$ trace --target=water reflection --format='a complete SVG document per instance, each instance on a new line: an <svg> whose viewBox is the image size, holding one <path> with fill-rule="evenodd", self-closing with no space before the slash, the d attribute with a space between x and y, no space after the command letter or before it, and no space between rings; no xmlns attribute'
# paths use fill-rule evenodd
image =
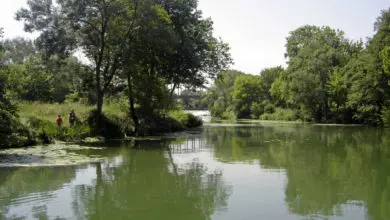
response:
<svg viewBox="0 0 390 220"><path fill-rule="evenodd" d="M345 216L351 213L361 213L360 219L390 219L390 173L388 169L390 165L390 141L387 131L360 127L335 127L319 126L281 125L279 126L243 127L229 127L211 128L205 133L208 141L214 145L216 158L222 161L237 163L258 161L262 169L284 169L287 177L287 183L285 187L285 200L291 213L316 219L339 216Z"/></svg>
<svg viewBox="0 0 390 220"><path fill-rule="evenodd" d="M76 152L88 156L98 155L104 157L106 161L80 166L47 167L37 168L0 168L0 219L214 219L362 219L381 220L390 219L390 147L390 139L386 130L358 127L336 127L290 124L273 125L269 124L255 125L246 124L231 126L210 126L184 135L180 134L170 138L139 140L120 146L116 144L103 150L91 149L81 149Z"/></svg>
<svg viewBox="0 0 390 220"><path fill-rule="evenodd" d="M128 216L129 219L158 219L164 216L164 219L210 219L210 215L214 212L217 207L224 204L228 194L223 181L221 172L208 172L204 165L195 162L188 164L186 168L179 172L175 167L173 171L168 168L172 166L176 167L172 160L166 152L159 150L138 150L136 151L128 151L122 154L124 160L122 165L118 167L105 166L96 168L97 176L96 185L79 192L80 198L82 198L86 208L87 216L90 219L108 219L114 216ZM144 143L150 147L151 143Z"/></svg>
<svg viewBox="0 0 390 220"><path fill-rule="evenodd" d="M44 167L42 168L4 168L0 169L0 174L1 178L0 183L0 206L1 210L0 219L20 219L29 218L48 219L48 209L53 207L54 210L53 204L48 203L59 202L57 196L58 192L62 191L64 184L70 183L76 176L76 171L75 167L56 167L54 168ZM56 215L55 216L60 218L60 216Z"/></svg>
<svg viewBox="0 0 390 220"><path fill-rule="evenodd" d="M224 184L222 171L210 170L203 164L194 161L180 164L174 161L171 152L163 149L169 149L170 141L137 141L132 144L103 151L108 158L106 162L91 164L86 166L70 167L23 168L7 169L0 169L2 180L0 184L0 195L1 219L122 219L158 219L162 217L166 219L210 219L212 214L218 209L223 208L231 190ZM95 155L102 152L101 150L87 150L79 153L87 155ZM136 144L138 150L132 150Z"/></svg>

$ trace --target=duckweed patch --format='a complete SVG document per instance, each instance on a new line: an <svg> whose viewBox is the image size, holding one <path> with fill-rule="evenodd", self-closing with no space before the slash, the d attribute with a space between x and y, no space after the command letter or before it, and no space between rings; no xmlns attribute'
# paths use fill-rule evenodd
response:
<svg viewBox="0 0 390 220"><path fill-rule="evenodd" d="M23 167L46 166L61 166L82 164L102 161L104 158L103 156L95 155L88 155L88 156L78 153L82 150L100 150L105 149L100 147L90 147L78 145L74 145L62 143L55 144L44 146L39 146L28 148L11 149L5 150L0 151L0 167Z"/></svg>

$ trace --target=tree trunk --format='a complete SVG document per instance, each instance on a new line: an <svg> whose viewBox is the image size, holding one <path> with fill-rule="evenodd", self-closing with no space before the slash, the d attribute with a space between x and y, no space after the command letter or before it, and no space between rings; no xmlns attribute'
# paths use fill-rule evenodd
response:
<svg viewBox="0 0 390 220"><path fill-rule="evenodd" d="M325 102L325 106L323 107L325 107L324 111L325 117L325 121L328 122L329 116L329 107L328 102L328 98L326 95Z"/></svg>
<svg viewBox="0 0 390 220"><path fill-rule="evenodd" d="M105 50L105 37L108 20L106 16L105 18L102 22L102 27L100 35L100 38L101 42L99 52L95 59L96 65L96 82L97 102L96 123L96 128L99 133L101 132L101 128L102 124L101 119L102 114L103 100L104 92L101 87L101 69L103 61L103 57ZM103 84L104 86L104 81Z"/></svg>
<svg viewBox="0 0 390 220"><path fill-rule="evenodd" d="M100 130L101 126L101 118L103 110L103 98L104 94L99 90L99 92L97 94L97 116L96 114L97 120L97 126Z"/></svg>
<svg viewBox="0 0 390 220"><path fill-rule="evenodd" d="M101 73L100 69L100 65L97 65L96 72L96 81L97 85L96 86L97 104L96 121L96 128L98 132L100 132L101 126L101 121L103 102L103 93L101 90L101 81L100 77Z"/></svg>
<svg viewBox="0 0 390 220"><path fill-rule="evenodd" d="M176 90L177 85L178 84L174 83L172 88L170 92L170 101L172 101L174 92L175 88Z"/></svg>
<svg viewBox="0 0 390 220"><path fill-rule="evenodd" d="M129 73L127 74L128 88L129 105L130 107L130 117L132 118L134 125L134 130L133 135L138 136L139 125L139 121L136 113L134 105L135 105L133 93L132 89L131 74Z"/></svg>

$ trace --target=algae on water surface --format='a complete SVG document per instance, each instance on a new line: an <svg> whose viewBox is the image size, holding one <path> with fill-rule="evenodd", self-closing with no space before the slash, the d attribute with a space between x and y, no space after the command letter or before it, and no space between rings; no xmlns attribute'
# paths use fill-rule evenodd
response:
<svg viewBox="0 0 390 220"><path fill-rule="evenodd" d="M63 143L51 144L53 145L30 147L32 148L12 149L4 150L0 151L0 167L17 167L21 166L25 167L36 166L56 166L71 165L87 163L100 161L104 158L102 156L94 155L88 155L88 156L77 153L77 151L84 150L99 150L104 149L99 147L89 147L77 145L71 145Z"/></svg>

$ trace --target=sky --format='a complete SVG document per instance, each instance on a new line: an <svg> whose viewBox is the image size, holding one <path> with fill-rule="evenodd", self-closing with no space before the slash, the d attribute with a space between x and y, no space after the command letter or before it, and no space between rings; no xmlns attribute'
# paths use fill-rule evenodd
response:
<svg viewBox="0 0 390 220"><path fill-rule="evenodd" d="M203 11L205 17L211 17L214 22L215 36L221 38L230 45L234 64L232 68L248 73L257 74L265 68L281 65L285 66L286 62L284 57L286 38L290 31L307 24L321 26L327 26L344 31L347 38L354 40L365 39L373 35L373 25L382 10L390 8L390 0L199 0L199 9ZM4 34L5 38L20 36L31 38L35 36L24 32L22 24L14 20L14 15L17 10L26 4L27 0L1 0L0 15L0 27L4 28Z"/></svg>

